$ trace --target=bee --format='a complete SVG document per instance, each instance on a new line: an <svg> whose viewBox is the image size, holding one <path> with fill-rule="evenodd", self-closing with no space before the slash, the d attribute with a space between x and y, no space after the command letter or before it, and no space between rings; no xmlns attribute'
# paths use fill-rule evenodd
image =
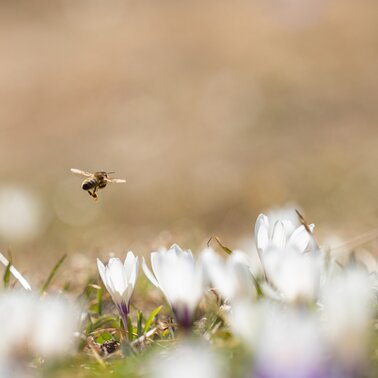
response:
<svg viewBox="0 0 378 378"><path fill-rule="evenodd" d="M82 189L88 192L90 196L97 200L98 196L97 195L97 190L105 188L108 182L113 183L125 183L127 180L112 178L110 178L107 176L115 172L110 172L100 171L92 173L73 168L71 168L71 172L87 177L87 178L83 180L82 185Z"/></svg>

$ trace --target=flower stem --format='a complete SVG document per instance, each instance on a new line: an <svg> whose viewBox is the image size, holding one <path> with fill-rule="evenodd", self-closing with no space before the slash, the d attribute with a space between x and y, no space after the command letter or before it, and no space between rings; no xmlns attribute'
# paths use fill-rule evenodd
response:
<svg viewBox="0 0 378 378"><path fill-rule="evenodd" d="M120 316L121 317L125 332L125 337L127 341L129 341L128 322L129 306L125 303L123 302L117 306Z"/></svg>

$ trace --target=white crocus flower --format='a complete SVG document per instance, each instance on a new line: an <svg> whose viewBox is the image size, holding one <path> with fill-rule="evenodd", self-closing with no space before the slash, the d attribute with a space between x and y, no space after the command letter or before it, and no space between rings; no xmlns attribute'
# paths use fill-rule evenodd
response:
<svg viewBox="0 0 378 378"><path fill-rule="evenodd" d="M272 227L266 215L260 214L256 222L256 244L267 279L269 283L278 293L278 297L289 302L310 302L316 299L318 292L321 274L321 253L319 250L306 252L313 239L311 235L302 224L296 230L289 220L278 220ZM268 294L270 289L265 282L263 287ZM312 230L314 226L312 224L309 229Z"/></svg>
<svg viewBox="0 0 378 378"><path fill-rule="evenodd" d="M254 297L256 294L256 290L254 284L254 279L250 271L248 258L242 251L235 251L225 259L227 260L221 259L211 248L207 248L202 252L201 257L207 278L223 299L230 301L246 297Z"/></svg>
<svg viewBox="0 0 378 378"><path fill-rule="evenodd" d="M106 266L97 258L97 264L100 275L103 282L118 309L123 321L125 327L127 327L127 318L130 308L130 300L133 293L138 273L139 264L138 261L138 257L134 256L133 252L129 251L123 264L119 258L111 258Z"/></svg>
<svg viewBox="0 0 378 378"><path fill-rule="evenodd" d="M304 226L302 225L295 229L291 221L287 220L278 220L272 225L266 215L260 214L256 221L255 232L256 246L261 256L269 247L274 247L282 249L289 248L293 248L301 252L305 251L311 239L310 235ZM311 232L315 225L309 225Z"/></svg>
<svg viewBox="0 0 378 378"><path fill-rule="evenodd" d="M147 267L144 258L142 264L144 272L153 285L160 289L166 298L170 305L178 323L185 328L190 328L193 320L193 314L203 294L203 279L202 268L200 264L196 263L190 250L185 251L175 244L167 251L151 252L151 261L152 271Z"/></svg>
<svg viewBox="0 0 378 378"><path fill-rule="evenodd" d="M278 292L283 300L289 302L313 302L317 297L319 289L321 274L321 254L316 255L311 253L300 253L293 248L282 250L275 247L271 247L267 249L262 257L262 260L268 280Z"/></svg>

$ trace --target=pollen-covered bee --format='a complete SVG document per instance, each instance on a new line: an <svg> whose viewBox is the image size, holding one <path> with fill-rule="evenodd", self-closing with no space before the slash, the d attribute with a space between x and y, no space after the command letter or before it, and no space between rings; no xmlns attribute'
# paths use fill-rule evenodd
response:
<svg viewBox="0 0 378 378"><path fill-rule="evenodd" d="M113 183L125 183L127 180L112 178L110 178L107 176L115 172L110 172L100 171L93 173L83 171L75 168L71 168L71 172L88 177L82 181L82 189L88 192L90 196L91 196L95 199L99 198L96 193L98 189L102 189L106 186L108 182Z"/></svg>

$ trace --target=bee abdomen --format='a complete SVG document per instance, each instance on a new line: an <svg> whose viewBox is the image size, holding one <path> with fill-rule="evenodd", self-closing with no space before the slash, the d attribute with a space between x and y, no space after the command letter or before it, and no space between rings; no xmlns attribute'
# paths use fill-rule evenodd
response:
<svg viewBox="0 0 378 378"><path fill-rule="evenodd" d="M84 180L82 184L82 189L85 190L89 190L96 186L97 182L97 180L95 179L86 179L88 180Z"/></svg>

